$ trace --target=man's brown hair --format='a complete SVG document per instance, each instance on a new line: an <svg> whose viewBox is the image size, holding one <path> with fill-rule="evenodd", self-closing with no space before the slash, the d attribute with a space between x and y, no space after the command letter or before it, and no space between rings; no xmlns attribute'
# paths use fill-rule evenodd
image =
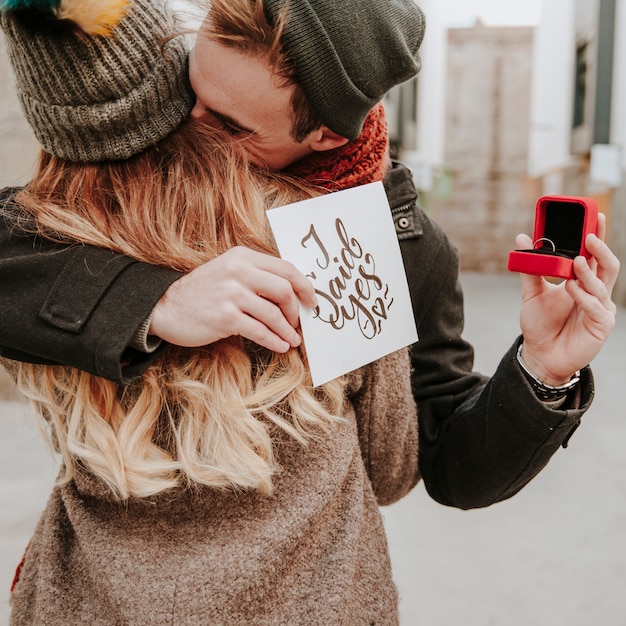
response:
<svg viewBox="0 0 626 626"><path fill-rule="evenodd" d="M291 99L292 117L291 135L295 141L301 142L313 131L321 127L323 123L313 112L297 79L295 63L282 44L282 37L287 10L281 12L278 19L271 21L264 11L263 0L212 0L208 17L201 29L200 36L207 36L221 44L247 54L261 55L266 58L272 71L281 81L281 86L295 85L295 89Z"/></svg>

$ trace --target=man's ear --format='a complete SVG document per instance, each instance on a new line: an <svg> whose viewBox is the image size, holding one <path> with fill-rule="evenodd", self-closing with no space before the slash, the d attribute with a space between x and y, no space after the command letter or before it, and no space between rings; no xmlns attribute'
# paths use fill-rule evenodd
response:
<svg viewBox="0 0 626 626"><path fill-rule="evenodd" d="M350 140L336 133L325 126L322 126L311 134L309 137L309 145L313 151L325 151L334 149L344 145Z"/></svg>

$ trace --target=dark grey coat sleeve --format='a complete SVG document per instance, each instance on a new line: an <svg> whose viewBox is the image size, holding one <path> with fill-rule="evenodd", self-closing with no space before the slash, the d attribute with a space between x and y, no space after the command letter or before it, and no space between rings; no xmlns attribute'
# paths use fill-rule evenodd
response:
<svg viewBox="0 0 626 626"><path fill-rule="evenodd" d="M158 352L147 354L128 348L132 337L150 313L163 293L181 275L173 270L141 263L109 251L89 246L58 246L28 233L32 228L11 201L16 189L6 189L0 193L0 355L11 359L32 362L69 365L125 384L145 371Z"/></svg>
<svg viewBox="0 0 626 626"><path fill-rule="evenodd" d="M593 381L589 367L584 370L581 377L579 409L555 410L538 400L522 373L514 355L519 338L503 358L491 379L473 371L474 348L462 338L464 322L463 296L459 282L459 264L456 250L439 225L427 216L416 204L416 195L403 167L398 164L386 183L400 241L420 340L412 347L413 387L419 414L420 469L429 494L440 503L461 508L484 507L514 495L542 469L560 446L566 443L593 398Z"/></svg>

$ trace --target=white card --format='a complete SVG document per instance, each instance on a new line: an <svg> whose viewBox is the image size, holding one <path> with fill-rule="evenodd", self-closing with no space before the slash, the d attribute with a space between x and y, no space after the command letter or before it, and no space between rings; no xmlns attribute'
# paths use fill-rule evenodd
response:
<svg viewBox="0 0 626 626"><path fill-rule="evenodd" d="M268 217L281 257L291 262L311 280L318 298L318 306L315 310L300 306L301 327L314 386L318 386L417 341L417 334L403 262L387 197L382 182L377 182L302 201L267 211Z"/></svg>

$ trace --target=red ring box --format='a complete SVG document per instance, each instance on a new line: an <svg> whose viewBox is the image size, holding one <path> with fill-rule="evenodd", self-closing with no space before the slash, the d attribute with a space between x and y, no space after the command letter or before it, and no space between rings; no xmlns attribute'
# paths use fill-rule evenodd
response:
<svg viewBox="0 0 626 626"><path fill-rule="evenodd" d="M533 249L525 250L513 250L509 252L507 268L511 271L567 279L574 278L573 261L576 256L584 255L588 260L591 256L586 249L584 242L587 234L592 233L597 234L598 206L594 199L585 197L553 195L540 197L536 204L533 240L534 244Z"/></svg>

